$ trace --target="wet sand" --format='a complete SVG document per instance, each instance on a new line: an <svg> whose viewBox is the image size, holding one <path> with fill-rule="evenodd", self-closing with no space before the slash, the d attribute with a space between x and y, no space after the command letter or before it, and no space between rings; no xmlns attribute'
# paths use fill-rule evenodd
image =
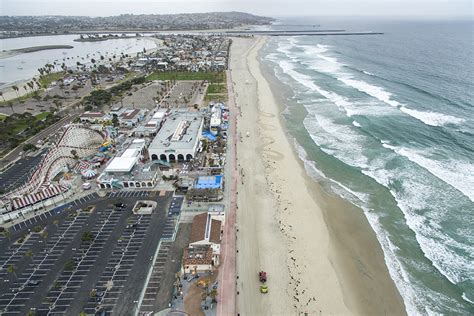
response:
<svg viewBox="0 0 474 316"><path fill-rule="evenodd" d="M237 125L237 160L240 177L238 185L237 234L237 312L241 315L295 315L307 313L311 315L327 314L348 315L405 315L404 303L388 273L380 246L362 211L342 199L326 194L317 183L308 177L287 136L281 116L281 109L260 69L258 53L265 41L263 37L234 39L231 48L230 64L237 105L241 110ZM267 271L269 294L261 294L259 290L258 273L261 269Z"/></svg>

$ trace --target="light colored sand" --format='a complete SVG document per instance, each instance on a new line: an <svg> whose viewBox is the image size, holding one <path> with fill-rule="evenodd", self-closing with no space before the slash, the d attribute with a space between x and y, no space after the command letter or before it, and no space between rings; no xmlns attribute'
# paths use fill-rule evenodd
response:
<svg viewBox="0 0 474 316"><path fill-rule="evenodd" d="M403 303L388 274L379 245L365 218L361 212L340 199L326 196L306 175L302 165L289 142L280 119L280 109L260 69L257 55L265 40L261 37L252 39L234 38L230 62L237 104L241 108L242 116L238 118L237 131L242 135L242 143L237 139L237 155L241 181L238 186L237 235L237 291L237 310L240 315L324 315L329 314L346 315L350 314L369 315L404 314ZM259 294L258 272L262 269L268 272L269 294ZM248 131L251 137L245 137Z"/></svg>
<svg viewBox="0 0 474 316"><path fill-rule="evenodd" d="M19 89L17 94L10 86L1 90L3 96L0 100L1 101L5 100L6 101L12 100L20 96L26 95L27 92L25 91L23 87L29 80L25 80L15 83L15 84Z"/></svg>

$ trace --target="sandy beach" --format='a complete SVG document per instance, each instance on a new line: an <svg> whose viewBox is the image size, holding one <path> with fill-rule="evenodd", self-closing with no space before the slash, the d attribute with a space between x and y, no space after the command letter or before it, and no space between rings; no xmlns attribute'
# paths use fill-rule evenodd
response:
<svg viewBox="0 0 474 316"><path fill-rule="evenodd" d="M263 75L258 60L258 52L265 42L265 38L235 38L231 47L230 65L237 105L241 111L237 124L237 162L239 172L237 222L237 313L244 315L322 315L401 315L405 313L403 301L388 273L381 248L362 211L338 197L329 196L307 175L288 138L280 115L281 107L273 95L269 84ZM267 271L269 294L261 294L259 290L258 273L261 269Z"/></svg>

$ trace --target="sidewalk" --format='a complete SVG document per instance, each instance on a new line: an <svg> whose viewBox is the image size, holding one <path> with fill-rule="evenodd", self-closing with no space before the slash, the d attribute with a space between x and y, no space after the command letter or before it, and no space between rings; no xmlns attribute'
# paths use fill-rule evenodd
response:
<svg viewBox="0 0 474 316"><path fill-rule="evenodd" d="M221 292L218 298L218 316L236 315L236 236L235 232L237 203L236 194L237 182L239 178L236 162L236 145L237 141L236 128L238 112L235 103L231 73L229 69L227 72L227 81L229 98L228 103L230 111L230 126L228 142L228 154L231 159L227 159L227 164L225 169L227 182L225 198L226 206L226 224L224 229L224 233L221 245L221 265L218 278Z"/></svg>

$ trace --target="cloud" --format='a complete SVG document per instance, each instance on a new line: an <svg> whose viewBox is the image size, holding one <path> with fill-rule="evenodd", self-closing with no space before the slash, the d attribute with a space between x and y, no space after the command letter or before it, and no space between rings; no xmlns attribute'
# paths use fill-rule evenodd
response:
<svg viewBox="0 0 474 316"><path fill-rule="evenodd" d="M131 13L135 14L148 13L162 14L191 12L230 11L243 11L257 14L275 16L295 15L318 16L403 16L411 17L418 16L451 16L473 16L472 0L340 0L0 0L2 15L80 15L99 16L116 15L124 13Z"/></svg>

